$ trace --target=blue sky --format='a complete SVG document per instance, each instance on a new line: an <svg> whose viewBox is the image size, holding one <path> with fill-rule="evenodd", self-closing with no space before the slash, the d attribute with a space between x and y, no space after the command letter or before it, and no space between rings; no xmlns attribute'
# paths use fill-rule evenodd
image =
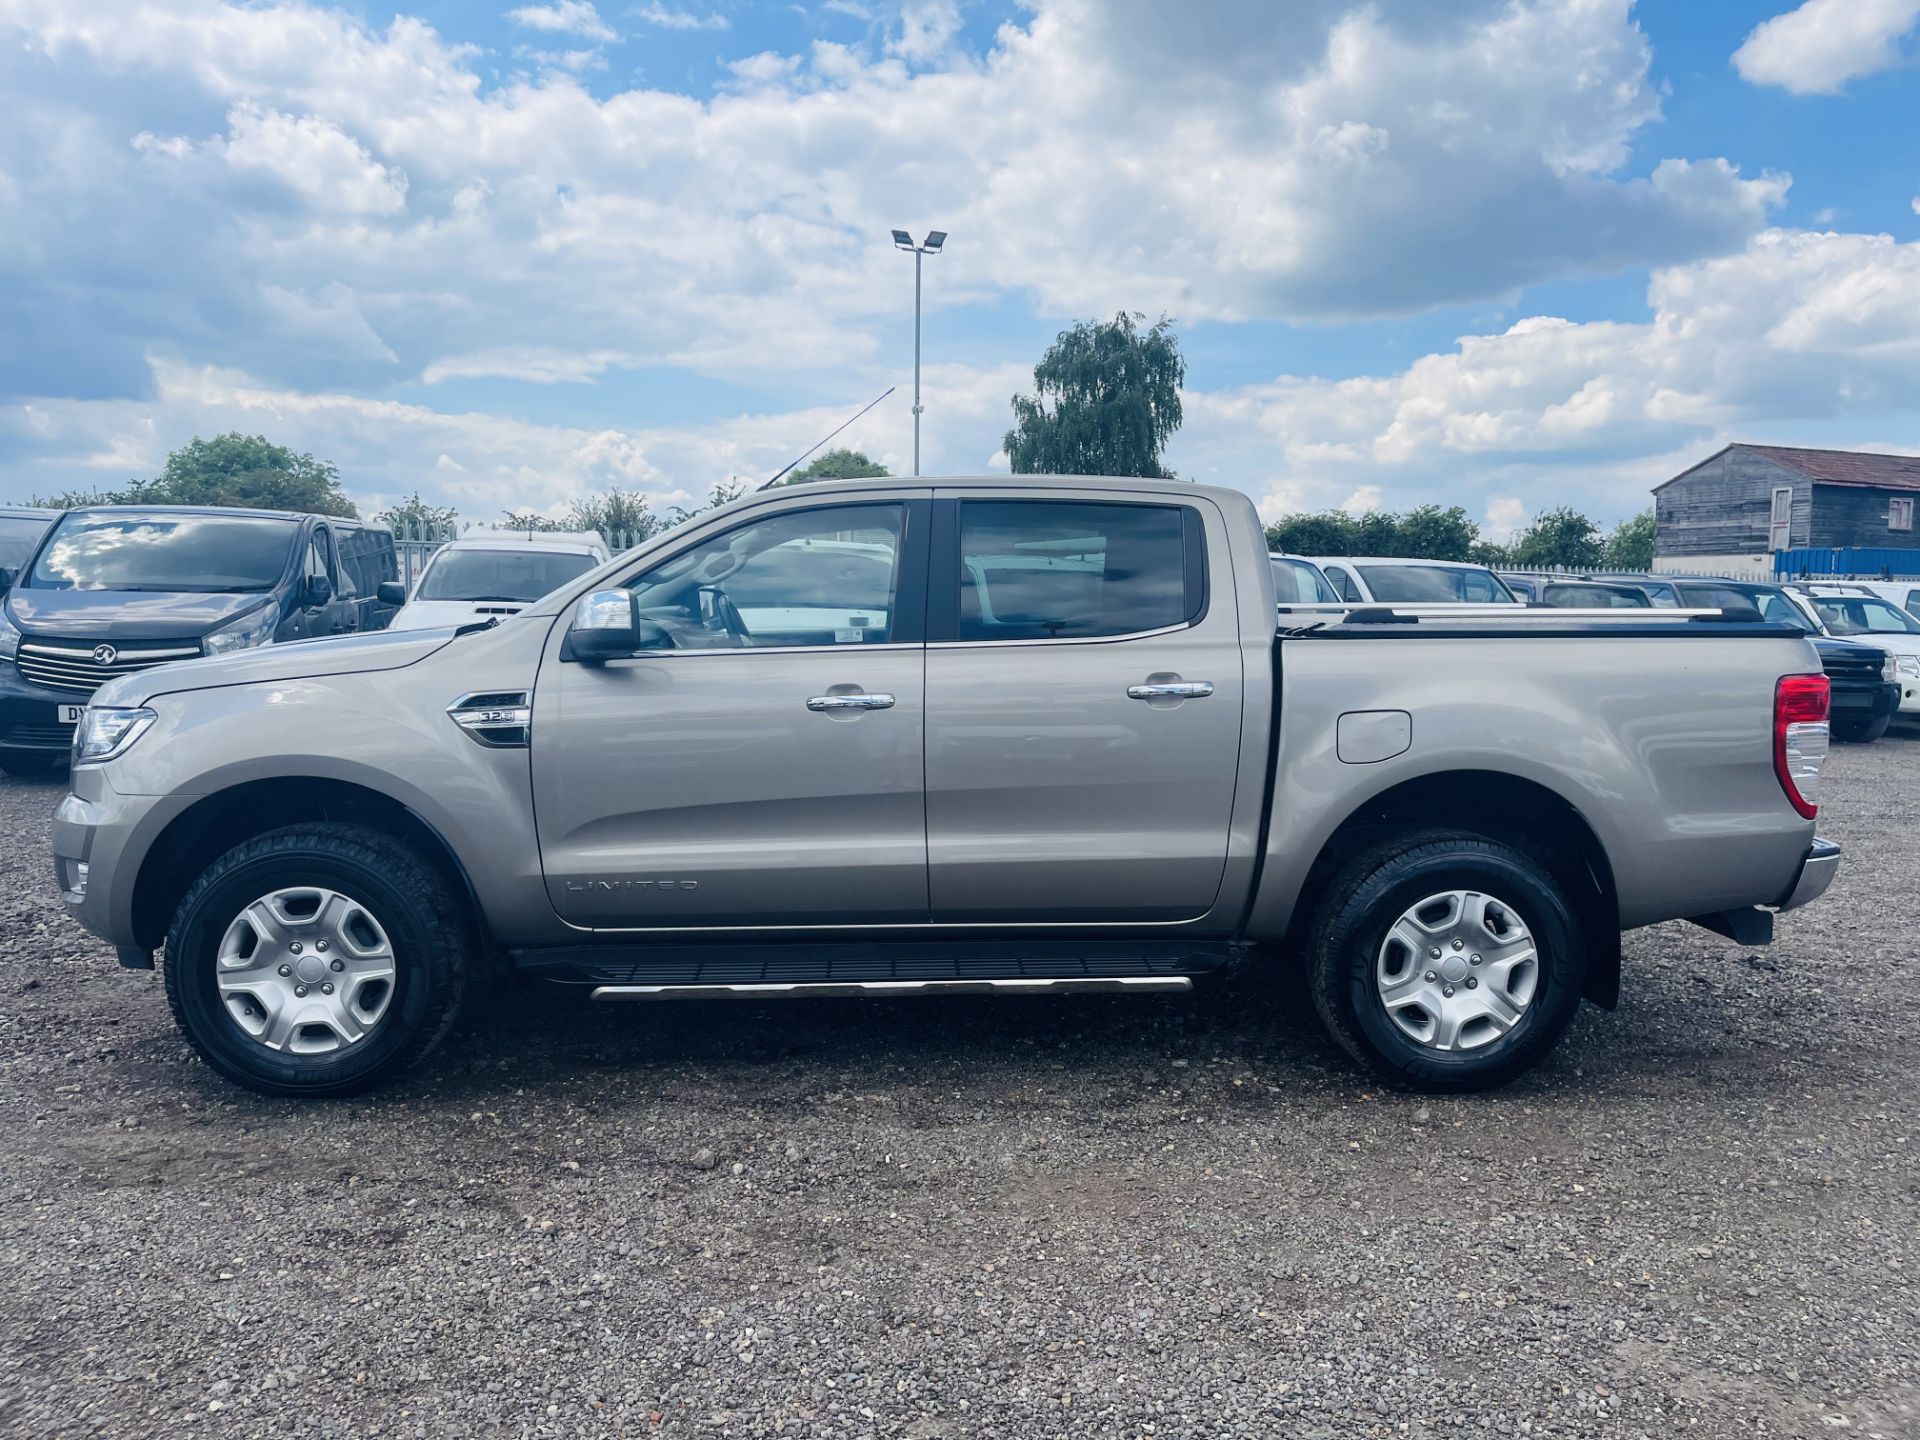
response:
<svg viewBox="0 0 1920 1440"><path fill-rule="evenodd" d="M333 460L367 509L416 489L477 519L616 486L683 501L728 478L767 474L890 384L901 389L849 435L900 469L910 461L911 262L886 242L891 225L950 230L949 251L927 264L927 469L971 473L995 467L1010 396L1063 325L1123 308L1174 316L1189 363L1186 423L1169 457L1183 474L1246 489L1265 510L1459 502L1496 534L1559 502L1612 522L1645 506L1647 487L1728 439L1920 450L1920 0L1642 0L1214 0L1179 8L1154 0L835 0L827 5L685 0L376 6L148 0L0 0L0 334L0 501L151 474L191 434L255 430Z"/></svg>

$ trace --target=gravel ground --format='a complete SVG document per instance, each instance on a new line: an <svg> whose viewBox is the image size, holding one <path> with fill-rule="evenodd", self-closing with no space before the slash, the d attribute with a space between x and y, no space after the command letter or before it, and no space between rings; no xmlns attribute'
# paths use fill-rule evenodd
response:
<svg viewBox="0 0 1920 1440"><path fill-rule="evenodd" d="M299 1105L249 1097L191 1060L153 975L125 972L60 912L44 857L58 783L0 783L0 1432L15 1434L1054 1436L1920 1436L1920 1227L1915 1224L1920 988L1913 936L1920 857L1920 738L1896 735L1831 762L1822 825L1849 853L1828 900L1781 922L1778 944L1754 953L1678 924L1629 936L1626 1005L1611 1016L1588 1007L1554 1060L1500 1095L1436 1101L1375 1090L1317 1033L1304 998L1237 981L1190 999L938 1000L588 1009L538 997L461 1032L404 1085L363 1101Z"/></svg>

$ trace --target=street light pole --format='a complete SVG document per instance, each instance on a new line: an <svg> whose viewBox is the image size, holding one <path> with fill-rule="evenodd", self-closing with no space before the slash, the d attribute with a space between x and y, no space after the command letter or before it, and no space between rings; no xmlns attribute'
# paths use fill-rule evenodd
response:
<svg viewBox="0 0 1920 1440"><path fill-rule="evenodd" d="M920 436L921 418L924 409L921 396L921 355L922 267L924 256L939 253L947 238L947 231L930 231L923 243L916 244L908 232L896 229L891 232L896 248L913 253L915 258L914 363L914 401L913 406L914 444L913 474L917 477L921 472L921 453Z"/></svg>

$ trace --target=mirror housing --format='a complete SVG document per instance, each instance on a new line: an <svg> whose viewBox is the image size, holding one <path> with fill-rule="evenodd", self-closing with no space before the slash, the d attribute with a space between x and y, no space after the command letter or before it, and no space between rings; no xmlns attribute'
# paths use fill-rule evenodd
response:
<svg viewBox="0 0 1920 1440"><path fill-rule="evenodd" d="M309 575L305 580L303 591L304 602L307 606L315 607L327 604L331 600L333 592L330 579L324 575Z"/></svg>
<svg viewBox="0 0 1920 1440"><path fill-rule="evenodd" d="M403 583L396 581L382 581L377 585L376 596L379 603L396 606L404 606L408 599L406 587Z"/></svg>
<svg viewBox="0 0 1920 1440"><path fill-rule="evenodd" d="M4 567L0 567L0 594L7 592L11 587L15 577L15 572L11 569Z"/></svg>
<svg viewBox="0 0 1920 1440"><path fill-rule="evenodd" d="M661 625L640 615L636 596L630 590L612 589L591 592L577 602L561 658L595 666L612 659L627 658L646 650L673 648L672 638Z"/></svg>

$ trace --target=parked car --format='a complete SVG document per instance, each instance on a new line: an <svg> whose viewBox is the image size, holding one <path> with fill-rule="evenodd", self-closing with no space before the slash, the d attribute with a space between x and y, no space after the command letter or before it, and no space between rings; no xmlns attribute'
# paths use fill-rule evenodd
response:
<svg viewBox="0 0 1920 1440"><path fill-rule="evenodd" d="M602 1001L758 996L1186 991L1245 950L1306 955L1273 979L1308 991L1340 1044L1394 1081L1446 1092L1504 1083L1553 1048L1582 998L1615 1003L1622 929L1686 917L1752 944L1831 881L1839 850L1813 833L1829 688L1802 629L1637 612L1612 618L1414 606L1299 628L1281 623L1259 515L1239 491L1163 481L1021 476L927 482L898 477L767 490L700 516L493 626L401 632L219 658L122 676L92 697L51 839L64 902L131 967L163 963L173 1013L202 1058L234 1081L266 1093L331 1096L380 1082L434 1047L467 994L524 974L573 986ZM870 625L758 632L749 616L872 612ZM846 545L891 553L891 578L877 598Z"/></svg>
<svg viewBox="0 0 1920 1440"><path fill-rule="evenodd" d="M390 627L405 630L464 624L517 614L530 602L606 562L611 556L604 538L593 533L503 532L461 537L434 551L410 598L396 581L384 588L382 598L401 606Z"/></svg>
<svg viewBox="0 0 1920 1440"><path fill-rule="evenodd" d="M377 585L396 574L391 536L378 528L312 515L242 509L162 506L101 506L66 511L49 527L0 603L0 769L11 775L45 773L67 758L74 728L88 699L103 682L162 663L253 648L273 642L333 636L378 627L393 612L376 599Z"/></svg>
<svg viewBox="0 0 1920 1440"><path fill-rule="evenodd" d="M1808 582L1811 586L1843 593L1869 594L1887 600L1920 619L1920 577L1894 580L1860 580Z"/></svg>
<svg viewBox="0 0 1920 1440"><path fill-rule="evenodd" d="M1884 734L1901 701L1902 684L1895 657L1880 647L1825 636L1810 606L1784 586L1710 577L1674 579L1686 607L1721 608L1735 614L1745 611L1766 622L1790 626L1804 631L1815 644L1831 686L1831 731L1836 738L1851 742L1871 742Z"/></svg>
<svg viewBox="0 0 1920 1440"><path fill-rule="evenodd" d="M1835 638L1860 640L1885 650L1894 657L1901 694L1897 715L1920 720L1920 621L1896 603L1873 593L1862 594L1849 588L1814 583L1790 587L1811 605L1825 633Z"/></svg>
<svg viewBox="0 0 1920 1440"><path fill-rule="evenodd" d="M1512 591L1488 567L1462 562L1381 557L1312 557L1344 602L1381 602L1407 604L1461 603L1520 603Z"/></svg>
<svg viewBox="0 0 1920 1440"><path fill-rule="evenodd" d="M1502 572L1500 577L1524 602L1563 608L1652 608L1653 602L1648 591L1636 583L1616 580L1597 581L1558 576L1520 575Z"/></svg>
<svg viewBox="0 0 1920 1440"><path fill-rule="evenodd" d="M1341 604L1340 597L1317 565L1304 557L1276 552L1268 554L1278 604Z"/></svg>
<svg viewBox="0 0 1920 1440"><path fill-rule="evenodd" d="M60 512L51 510L20 507L0 507L0 594L10 588L16 574L35 549L40 539Z"/></svg>

